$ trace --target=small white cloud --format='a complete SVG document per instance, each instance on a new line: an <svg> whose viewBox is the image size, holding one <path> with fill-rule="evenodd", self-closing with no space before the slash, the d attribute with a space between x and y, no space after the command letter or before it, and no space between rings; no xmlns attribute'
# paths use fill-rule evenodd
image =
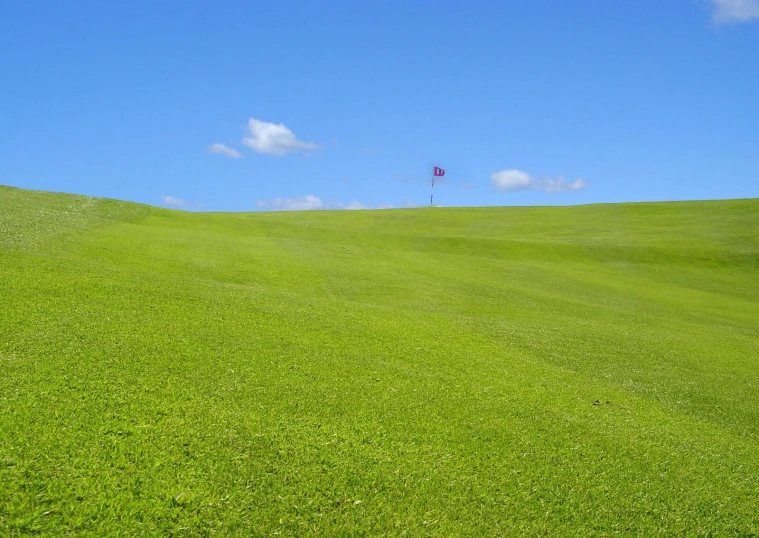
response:
<svg viewBox="0 0 759 538"><path fill-rule="evenodd" d="M235 159L238 159L244 157L241 153L236 150L225 145L220 143L214 143L209 146L208 151L213 154L221 155Z"/></svg>
<svg viewBox="0 0 759 538"><path fill-rule="evenodd" d="M267 203L267 207L271 207L274 211L292 211L311 210L324 209L324 203L320 198L312 195L307 195L307 196L292 198L275 198Z"/></svg>
<svg viewBox="0 0 759 538"><path fill-rule="evenodd" d="M351 200L351 201L345 204L339 204L341 203L335 204L339 207L349 210L354 210L369 209L360 202L356 200Z"/></svg>
<svg viewBox="0 0 759 538"><path fill-rule="evenodd" d="M538 188L548 193L580 190L586 188L588 185L587 181L582 178L576 178L573 182L568 182L562 177L560 176L555 179L549 178L538 180L539 187Z"/></svg>
<svg viewBox="0 0 759 538"><path fill-rule="evenodd" d="M162 196L161 197L162 202L169 205L182 206L186 206L187 204L186 202L180 199L170 196L164 196L166 195Z"/></svg>
<svg viewBox="0 0 759 538"><path fill-rule="evenodd" d="M283 124L276 124L267 122L253 118L250 118L247 125L248 134L243 138L242 143L258 153L281 156L294 152L306 152L320 149L320 146L316 144L299 140L290 129Z"/></svg>
<svg viewBox="0 0 759 538"><path fill-rule="evenodd" d="M294 198L273 198L269 200L257 200L254 202L256 207L263 209L269 209L273 211L308 211L314 209L327 209L323 201L317 196L309 195L307 196L301 196Z"/></svg>
<svg viewBox="0 0 759 538"><path fill-rule="evenodd" d="M588 183L582 178L578 178L571 182L567 182L563 177L559 176L556 178L534 178L527 173L519 170L511 169L504 170L491 174L491 183L495 189L503 191L532 190L540 190L549 193L580 190L587 187Z"/></svg>
<svg viewBox="0 0 759 538"><path fill-rule="evenodd" d="M165 204L174 206L178 207L193 208L197 208L204 207L203 204L188 202L178 198L171 196L163 195L165 196L161 196L161 201Z"/></svg>
<svg viewBox="0 0 759 538"><path fill-rule="evenodd" d="M744 22L759 18L759 0L712 0L712 20L718 24L723 24Z"/></svg>
<svg viewBox="0 0 759 538"><path fill-rule="evenodd" d="M405 206L409 208L413 208L418 207L418 204L415 202L411 200L406 200L404 203Z"/></svg>
<svg viewBox="0 0 759 538"><path fill-rule="evenodd" d="M527 173L517 170L504 170L491 174L491 182L496 189L506 191L529 189L535 180Z"/></svg>
<svg viewBox="0 0 759 538"><path fill-rule="evenodd" d="M354 199L348 202L334 201L325 202L319 197L312 195L292 198L276 198L268 200L255 200L254 205L259 208L275 211L291 211L314 210L362 210L373 209ZM377 209L388 209L394 207L388 204L384 204L377 207Z"/></svg>

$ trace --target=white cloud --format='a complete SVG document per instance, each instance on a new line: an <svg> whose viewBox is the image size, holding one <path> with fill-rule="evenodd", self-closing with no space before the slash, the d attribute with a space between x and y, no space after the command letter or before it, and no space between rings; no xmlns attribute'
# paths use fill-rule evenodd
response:
<svg viewBox="0 0 759 538"><path fill-rule="evenodd" d="M345 204L338 204L340 203L336 204L344 209L350 210L354 210L369 209L360 202L356 200L351 200L351 201Z"/></svg>
<svg viewBox="0 0 759 538"><path fill-rule="evenodd" d="M281 156L294 152L306 152L320 149L319 145L299 140L290 129L283 124L276 124L263 121L254 118L250 118L247 125L248 135L242 139L242 143L258 153Z"/></svg>
<svg viewBox="0 0 759 538"><path fill-rule="evenodd" d="M549 178L538 180L539 188L549 193L558 192L582 190L588 186L588 182L582 178L576 178L574 181L568 182L562 177L560 176L555 179Z"/></svg>
<svg viewBox="0 0 759 538"><path fill-rule="evenodd" d="M161 196L161 201L165 204L174 206L179 207L193 208L197 208L204 207L203 204L188 202L178 198L171 196L163 195L165 196Z"/></svg>
<svg viewBox="0 0 759 538"><path fill-rule="evenodd" d="M360 210L373 209L354 199L347 202L336 201L326 202L319 197L312 195L292 198L276 198L268 200L257 200L253 203L257 208L275 211L327 210ZM394 207L388 204L382 204L376 209L388 209Z"/></svg>
<svg viewBox="0 0 759 538"><path fill-rule="evenodd" d="M496 189L507 191L525 189L529 189L534 180L529 174L516 170L503 170L492 174L491 175L491 182Z"/></svg>
<svg viewBox="0 0 759 538"><path fill-rule="evenodd" d="M268 202L266 206L276 211L290 211L311 210L324 209L325 206L322 200L318 197L311 195L293 198L276 198Z"/></svg>
<svg viewBox="0 0 759 538"><path fill-rule="evenodd" d="M235 159L238 159L244 157L241 153L236 150L225 145L220 143L214 143L209 146L208 151L213 154L221 155Z"/></svg>
<svg viewBox="0 0 759 538"><path fill-rule="evenodd" d="M179 206L186 206L187 204L186 202L180 199L171 196L167 196L163 195L165 196L161 196L161 199L165 204Z"/></svg>
<svg viewBox="0 0 759 538"><path fill-rule="evenodd" d="M495 189L503 191L532 190L540 190L549 193L580 190L588 186L586 181L580 177L571 182L567 182L563 177L559 176L556 178L534 178L527 173L519 170L511 169L504 170L491 174L491 183Z"/></svg>
<svg viewBox="0 0 759 538"><path fill-rule="evenodd" d="M712 14L712 20L716 23L720 24L744 22L754 19L759 19L759 0L712 0L713 9Z"/></svg>

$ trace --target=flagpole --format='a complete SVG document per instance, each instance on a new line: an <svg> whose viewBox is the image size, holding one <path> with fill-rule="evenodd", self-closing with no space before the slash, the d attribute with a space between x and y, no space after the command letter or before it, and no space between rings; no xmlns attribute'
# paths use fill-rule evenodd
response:
<svg viewBox="0 0 759 538"><path fill-rule="evenodd" d="M435 177L441 177L445 175L445 170L436 166L437 167L433 167L433 172L431 185L430 204L431 208L433 205L434 187Z"/></svg>

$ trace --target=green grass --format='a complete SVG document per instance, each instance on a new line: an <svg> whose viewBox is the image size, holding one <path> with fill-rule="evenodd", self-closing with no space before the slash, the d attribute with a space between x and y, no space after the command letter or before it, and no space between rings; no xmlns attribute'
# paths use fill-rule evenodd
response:
<svg viewBox="0 0 759 538"><path fill-rule="evenodd" d="M758 536L759 527L759 200L520 208L467 208L340 212L194 214L113 201L0 187L0 535L226 536L303 535L512 536Z"/></svg>

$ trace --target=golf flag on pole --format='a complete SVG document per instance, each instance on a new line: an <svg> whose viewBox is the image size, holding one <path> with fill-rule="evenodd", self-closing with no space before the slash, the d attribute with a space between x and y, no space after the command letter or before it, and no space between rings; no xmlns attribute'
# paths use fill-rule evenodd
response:
<svg viewBox="0 0 759 538"><path fill-rule="evenodd" d="M430 203L431 207L433 205L433 201L434 185L435 177L443 177L445 174L445 170L439 167L435 166L433 169L433 176L431 186L431 190Z"/></svg>

